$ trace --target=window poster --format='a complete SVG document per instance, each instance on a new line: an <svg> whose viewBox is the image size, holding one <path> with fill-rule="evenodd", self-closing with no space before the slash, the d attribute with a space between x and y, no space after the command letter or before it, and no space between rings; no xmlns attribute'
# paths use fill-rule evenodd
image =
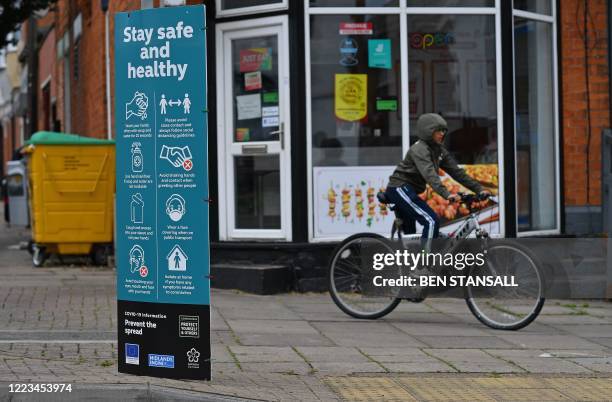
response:
<svg viewBox="0 0 612 402"><path fill-rule="evenodd" d="M390 234L395 214L387 206L378 202L376 195L379 191L385 191L388 179L396 166L356 166L352 167L313 167L314 209L314 237L322 239L342 239L359 232L373 232L386 236ZM442 232L449 233L457 229L469 214L469 210L463 204L449 204L438 195L428 186L425 192L419 195L439 217ZM498 195L498 164L463 165L467 173L495 195ZM499 219L499 206L496 200L487 200L472 206L480 211L479 222L492 234L498 234L500 230ZM441 181L451 192L470 192L441 170ZM417 224L417 233L423 228Z"/></svg>
<svg viewBox="0 0 612 402"><path fill-rule="evenodd" d="M241 73L259 71L267 71L272 70L272 48L251 48L249 49L240 50L240 62L239 69Z"/></svg>
<svg viewBox="0 0 612 402"><path fill-rule="evenodd" d="M263 93L263 102L269 104L278 104L279 100L279 97L278 92L267 92Z"/></svg>
<svg viewBox="0 0 612 402"><path fill-rule="evenodd" d="M368 66L373 68L392 69L391 39L369 39L368 42Z"/></svg>
<svg viewBox="0 0 612 402"><path fill-rule="evenodd" d="M236 141L239 142L245 142L250 141L250 129L248 128L236 128Z"/></svg>
<svg viewBox="0 0 612 402"><path fill-rule="evenodd" d="M242 95L236 97L237 109L237 120L246 120L253 119L261 117L261 94L253 94L251 95Z"/></svg>
<svg viewBox="0 0 612 402"><path fill-rule="evenodd" d="M340 24L339 35L373 35L373 22L342 22Z"/></svg>
<svg viewBox="0 0 612 402"><path fill-rule="evenodd" d="M313 176L314 180L314 231L315 237L324 238L341 238L356 233L365 231L386 234L390 233L394 216L387 206L378 202L376 195L379 191L384 191L390 175L393 171L394 166L387 166L375 167L369 166L367 167L315 167Z"/></svg>
<svg viewBox="0 0 612 402"><path fill-rule="evenodd" d="M244 74L245 84L245 90L248 91L258 90L262 89L262 76L261 71L254 71L256 72L252 72L246 73Z"/></svg>
<svg viewBox="0 0 612 402"><path fill-rule="evenodd" d="M367 116L367 74L335 74L335 114L338 119L346 121L359 121Z"/></svg>

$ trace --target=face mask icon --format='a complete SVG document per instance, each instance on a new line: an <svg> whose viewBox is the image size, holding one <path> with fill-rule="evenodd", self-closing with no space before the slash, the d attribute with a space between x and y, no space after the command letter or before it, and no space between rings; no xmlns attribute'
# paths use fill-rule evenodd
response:
<svg viewBox="0 0 612 402"><path fill-rule="evenodd" d="M172 221L176 222L180 221L186 212L185 201L181 196L177 194L173 194L168 199L166 203L166 212Z"/></svg>
<svg viewBox="0 0 612 402"><path fill-rule="evenodd" d="M140 270L140 268L144 266L144 251L142 247L138 245L134 245L130 251L129 255L130 263L130 273L134 273Z"/></svg>

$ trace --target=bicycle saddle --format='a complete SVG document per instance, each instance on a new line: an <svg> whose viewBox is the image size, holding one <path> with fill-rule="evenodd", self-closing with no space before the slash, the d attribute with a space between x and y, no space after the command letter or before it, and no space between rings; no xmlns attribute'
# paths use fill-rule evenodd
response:
<svg viewBox="0 0 612 402"><path fill-rule="evenodd" d="M380 203L384 204L388 204L390 203L388 199L387 198L385 193L381 191L377 193L377 198Z"/></svg>

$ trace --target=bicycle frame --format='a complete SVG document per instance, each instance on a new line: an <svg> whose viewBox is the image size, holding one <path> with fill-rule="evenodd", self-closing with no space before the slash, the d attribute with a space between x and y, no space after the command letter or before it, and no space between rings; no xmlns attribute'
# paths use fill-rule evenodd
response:
<svg viewBox="0 0 612 402"><path fill-rule="evenodd" d="M454 248L460 240L462 240L468 237L475 231L477 238L489 238L489 233L479 224L479 218L481 211L471 211L470 213L461 225L448 236L452 241L449 248L450 249ZM396 231L398 235L398 240L403 244L404 236L402 232L401 217L400 219L394 205L390 208L395 212L396 218L393 224L391 235L391 239L392 241ZM421 234L410 234L405 237L406 240L416 240L421 238ZM496 199L491 196L492 201Z"/></svg>

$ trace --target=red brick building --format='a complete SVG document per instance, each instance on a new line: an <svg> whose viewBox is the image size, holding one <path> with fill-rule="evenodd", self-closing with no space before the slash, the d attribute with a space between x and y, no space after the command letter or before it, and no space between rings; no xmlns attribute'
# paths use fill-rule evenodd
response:
<svg viewBox="0 0 612 402"><path fill-rule="evenodd" d="M314 243L338 240L351 232L369 230L359 210L343 211L341 195L345 185L356 191L354 180L361 176L378 190L389 170L409 147L416 117L423 112L440 112L448 119L452 136L449 146L459 161L470 166L489 166L496 178L489 183L501 199L488 221L496 221L493 231L503 235L602 233L602 131L610 126L609 2L604 0L524 1L481 0L424 2L408 0L346 1L324 0L298 0L239 1L206 1L208 30L209 122L211 193L228 202L216 204L211 212L211 236L221 246L235 242ZM105 14L99 1L61 0L37 25L36 127L30 131L53 129L97 137L108 136L107 102L113 103L113 13L160 5L158 1L109 1L111 98L106 93ZM263 101L279 109L278 125L267 130L236 118L227 101L250 93L235 77L241 73L230 66L242 53L270 49L272 61L280 67L262 72L263 82L258 84ZM367 75L367 115L356 120L339 114L333 89L339 74ZM284 140L284 146L260 159L248 154L249 146L258 144L263 136L282 131L284 136L268 137L270 150ZM371 63L370 45L390 45L383 67ZM388 222L375 210L372 228L386 233ZM4 129L5 161L15 145ZM334 193L334 217L328 216L328 192ZM350 192L350 205L359 200ZM27 42L25 25L21 40ZM245 148L234 155L229 150Z"/></svg>

